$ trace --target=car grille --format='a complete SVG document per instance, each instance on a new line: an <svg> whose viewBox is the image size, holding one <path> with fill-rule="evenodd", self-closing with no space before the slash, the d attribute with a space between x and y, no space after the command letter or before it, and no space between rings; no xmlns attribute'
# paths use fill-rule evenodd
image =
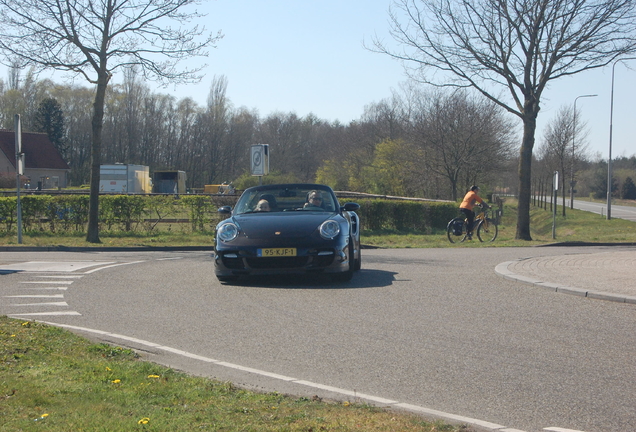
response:
<svg viewBox="0 0 636 432"><path fill-rule="evenodd" d="M298 256L294 257L278 257L256 258L248 258L246 259L248 266L255 269L276 268L300 268L307 265L309 257L305 256Z"/></svg>
<svg viewBox="0 0 636 432"><path fill-rule="evenodd" d="M334 260L334 253L327 255L293 256L291 257L235 257L222 256L221 258L225 267L232 270L241 270L246 269L246 266L253 269L288 269L301 268L305 267L309 269L314 268L324 268L330 266Z"/></svg>

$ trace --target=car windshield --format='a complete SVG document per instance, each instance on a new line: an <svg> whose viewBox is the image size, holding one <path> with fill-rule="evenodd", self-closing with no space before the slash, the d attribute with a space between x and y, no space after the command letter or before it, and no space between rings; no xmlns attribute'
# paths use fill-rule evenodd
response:
<svg viewBox="0 0 636 432"><path fill-rule="evenodd" d="M340 207L331 189L325 186L311 185L273 185L271 186L262 186L246 190L238 201L234 209L235 214L274 212L289 211L303 211L334 212Z"/></svg>

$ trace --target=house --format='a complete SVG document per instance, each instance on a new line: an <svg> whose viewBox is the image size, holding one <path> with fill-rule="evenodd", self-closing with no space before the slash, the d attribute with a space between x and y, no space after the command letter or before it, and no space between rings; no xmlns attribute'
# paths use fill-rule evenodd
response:
<svg viewBox="0 0 636 432"><path fill-rule="evenodd" d="M22 150L25 155L25 165L24 176L28 178L23 187L34 189L54 189L67 187L70 168L45 133L22 132ZM15 132L8 130L0 130L0 174L4 177L16 178Z"/></svg>

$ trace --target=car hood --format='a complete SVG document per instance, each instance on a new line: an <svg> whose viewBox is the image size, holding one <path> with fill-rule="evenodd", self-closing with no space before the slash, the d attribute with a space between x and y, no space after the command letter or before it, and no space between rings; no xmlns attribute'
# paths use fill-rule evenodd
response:
<svg viewBox="0 0 636 432"><path fill-rule="evenodd" d="M275 236L279 238L285 238L308 237L317 230L321 223L330 218L332 218L337 214L331 213L318 213L299 211L297 212L288 212L260 214L249 214L232 216L232 218L239 227L242 234L251 239L268 238Z"/></svg>

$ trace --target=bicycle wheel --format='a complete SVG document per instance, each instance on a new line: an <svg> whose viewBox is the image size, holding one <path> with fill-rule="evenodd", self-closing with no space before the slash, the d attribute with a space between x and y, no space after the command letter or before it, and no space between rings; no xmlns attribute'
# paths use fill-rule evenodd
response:
<svg viewBox="0 0 636 432"><path fill-rule="evenodd" d="M466 221L462 218L458 217L453 219L448 223L447 228L447 234L448 240L452 243L460 242L464 242L467 236L466 228ZM461 221L463 225L462 226L462 235L454 235L454 225L456 221Z"/></svg>
<svg viewBox="0 0 636 432"><path fill-rule="evenodd" d="M498 227L494 220L490 218L486 218L481 222L477 228L477 236L481 242L491 242L495 240L498 234Z"/></svg>

